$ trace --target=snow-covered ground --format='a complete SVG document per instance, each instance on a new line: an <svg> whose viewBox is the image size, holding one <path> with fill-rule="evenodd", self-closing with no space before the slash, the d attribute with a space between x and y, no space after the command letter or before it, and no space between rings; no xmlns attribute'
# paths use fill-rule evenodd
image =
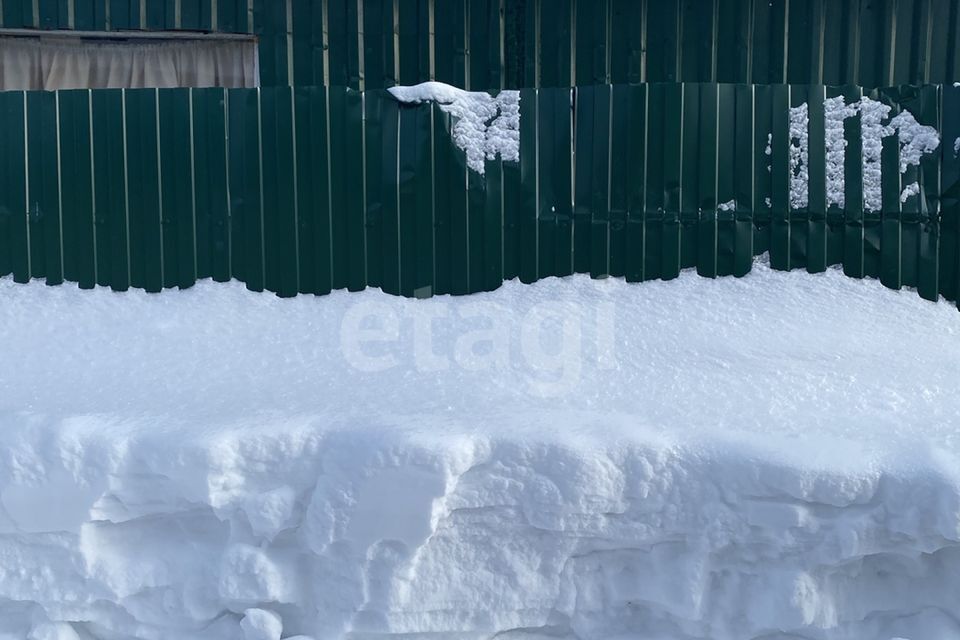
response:
<svg viewBox="0 0 960 640"><path fill-rule="evenodd" d="M960 639L960 317L955 308L838 274L780 273L759 263L747 278L711 281L686 273L676 282L635 284L577 277L526 286L511 282L492 294L414 301L368 292L286 300L214 283L157 295L0 283L0 638L43 640L274 640L303 634L318 640L558 639L719 640Z"/></svg>

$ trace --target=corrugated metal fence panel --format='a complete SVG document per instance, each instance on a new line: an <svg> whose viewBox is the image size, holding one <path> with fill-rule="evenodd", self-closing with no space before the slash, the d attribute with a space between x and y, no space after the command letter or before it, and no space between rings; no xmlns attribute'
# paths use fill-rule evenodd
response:
<svg viewBox="0 0 960 640"><path fill-rule="evenodd" d="M608 83L671 82L774 83L879 86L932 83L948 84L960 78L960 0L463 0L137 0L5 0L0 13L0 26L7 28L106 30L191 30L257 34L259 41L262 85L345 86L360 90L437 80L472 89L563 87Z"/></svg>
<svg viewBox="0 0 960 640"><path fill-rule="evenodd" d="M818 272L840 263L849 276L879 278L888 288L915 287L923 297L957 299L960 280L960 166L954 143L960 136L960 88L905 85L867 92L870 99L942 132L942 145L913 166L901 164L901 134L864 131L862 111L843 120L844 159L828 178L825 99L841 96L849 106L865 93L856 86L652 83L522 90L519 163L487 159L484 176L467 167L465 154L451 142L452 118L436 105L401 105L382 89L361 92L345 87L0 92L0 140L5 150L0 177L0 275L125 288L190 287L197 279L236 280L286 296L374 286L405 297L484 291L516 276L525 282L577 272L639 280L674 278L689 267L708 277L747 274L754 255L769 251L772 267ZM843 176L843 206L826 193L838 170ZM864 192L879 179L879 199ZM865 157L879 173L865 176ZM902 195L914 183L920 194Z"/></svg>

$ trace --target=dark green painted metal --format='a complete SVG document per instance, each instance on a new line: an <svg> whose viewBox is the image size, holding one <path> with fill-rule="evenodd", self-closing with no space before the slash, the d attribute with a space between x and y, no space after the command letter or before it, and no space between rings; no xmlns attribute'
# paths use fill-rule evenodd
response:
<svg viewBox="0 0 960 640"><path fill-rule="evenodd" d="M346 174L349 178L346 195L347 208L345 212L347 229L347 288L352 291L358 291L367 287L367 246L364 202L363 129L363 114L362 93L348 89L346 93L346 126L343 131L344 136L345 154L342 160L345 164ZM418 189L429 189L429 184L425 178L417 182ZM421 204L430 202L428 198L420 198ZM428 170L417 175L429 176Z"/></svg>
<svg viewBox="0 0 960 640"><path fill-rule="evenodd" d="M85 90L59 91L60 113L61 200L62 206L64 278L78 283L81 288L88 289L96 286L96 249L94 237L93 194L93 175L91 163L90 92ZM4 243L0 239L0 253Z"/></svg>
<svg viewBox="0 0 960 640"><path fill-rule="evenodd" d="M291 10L292 24L293 84L299 86L320 86L325 85L323 49L323 22L322 3L315 0L292 0ZM273 32L266 37L271 47L286 46L286 42L278 43L276 28L276 14L271 14L275 17L271 23ZM260 47L267 46L262 40ZM266 54L261 53L261 58Z"/></svg>
<svg viewBox="0 0 960 640"><path fill-rule="evenodd" d="M358 17L356 0L326 0L328 24L327 29L328 47L327 51L329 70L328 85L359 88L359 72ZM282 34L277 34L276 38L281 39ZM277 53L277 59L281 59L281 54ZM318 29L316 23L312 27ZM281 48L279 43L275 48Z"/></svg>
<svg viewBox="0 0 960 640"><path fill-rule="evenodd" d="M646 28L645 8L648 0L609 0L611 13L610 22L610 81L616 84L639 83L644 81L644 64Z"/></svg>
<svg viewBox="0 0 960 640"><path fill-rule="evenodd" d="M807 88L807 97L809 124L808 160L809 189L808 196L809 201L808 212L809 218L806 224L805 232L807 240L806 252L807 260L806 267L809 272L814 273L825 271L829 263L826 203L826 159L824 102L827 90L821 85L813 85Z"/></svg>
<svg viewBox="0 0 960 640"><path fill-rule="evenodd" d="M227 164L227 156L225 90L220 88L192 89L194 174L198 263L198 277L211 277L219 282L230 280L231 250Z"/></svg>
<svg viewBox="0 0 960 640"><path fill-rule="evenodd" d="M369 0L363 4L364 40L364 86L367 91L397 85L394 55L393 0ZM294 34L294 47L298 45L298 37ZM297 26L295 18L294 27L296 32Z"/></svg>
<svg viewBox="0 0 960 640"><path fill-rule="evenodd" d="M880 258L879 277L883 284L894 289L900 289L903 284L903 262L901 236L901 205L900 201L901 177L899 170L899 138L896 133L883 139L881 160L882 174L881 186L882 202L880 229ZM891 116L897 115L900 111L898 104L899 92L895 89L882 92L883 101L891 106Z"/></svg>
<svg viewBox="0 0 960 640"><path fill-rule="evenodd" d="M746 85L735 85L735 126L733 139L734 155L734 198L735 202L733 275L741 277L747 274L752 266L754 251L754 225L755 213L759 208L756 198L757 193L755 184L758 161L757 150L757 132L754 125L755 112L753 87Z"/></svg>
<svg viewBox="0 0 960 640"><path fill-rule="evenodd" d="M380 236L381 266L380 286L383 291L397 295L401 293L400 212L399 192L400 170L400 114L401 104L391 99L382 101L382 156L383 166L380 186L382 203L382 220ZM443 145L437 151L444 156L437 156L437 166L436 199L438 212L444 212L441 201L449 205L449 182L439 183L441 176L446 178L449 174L442 171L450 168L449 163L453 161L453 150L451 145ZM451 261L448 265L441 265L441 271L453 270L455 264L449 250L451 237L438 237L438 255L444 247L448 250L441 255L450 257ZM435 121L435 126L444 126ZM454 253L458 258L461 252Z"/></svg>
<svg viewBox="0 0 960 640"><path fill-rule="evenodd" d="M614 101L614 122L616 127L621 120L627 121L624 136L613 136L614 157L622 160L627 173L623 178L627 184L627 217L624 247L625 276L628 281L643 281L646 277L646 251L647 247L646 226L646 195L648 187L647 176L648 86L633 85L628 88L626 103ZM627 149L622 153L619 144L626 140ZM617 104L626 109L626 113L621 113ZM620 176L614 175L611 179L620 179ZM619 167L622 163L616 162L614 166Z"/></svg>
<svg viewBox="0 0 960 640"><path fill-rule="evenodd" d="M27 100L28 134L27 140L29 161L28 202L31 230L30 237L31 261L34 276L45 277L50 285L63 283L59 189L58 137L56 94L45 92L30 92Z"/></svg>
<svg viewBox="0 0 960 640"><path fill-rule="evenodd" d="M260 291L264 290L264 278L263 211L262 204L259 99L260 91L253 89L230 89L228 93L229 160L229 188L231 223L231 275L244 282L250 290ZM322 256L329 256L329 243L316 247L317 262L325 262ZM311 292L318 293L328 293L330 289L319 286ZM311 179L311 184L321 183L320 179ZM305 195L298 190L298 198L305 199ZM319 107L311 112L326 113ZM304 125L311 133L313 127ZM298 144L298 154L302 150ZM323 93L322 89L313 91Z"/></svg>
<svg viewBox="0 0 960 640"><path fill-rule="evenodd" d="M960 158L949 143L941 145L941 189L940 202L942 219L939 228L939 245L936 251L936 259L939 265L938 289L940 294L949 299L957 301L960 307ZM941 133L942 139L948 141L960 138L960 119L948 117L948 114L960 113L960 88L951 86L942 87L942 109L943 119ZM933 247L928 245L928 260L934 259L931 255Z"/></svg>
<svg viewBox="0 0 960 640"><path fill-rule="evenodd" d="M162 222L164 230L164 286L191 287L197 280L197 253L194 196L190 93L189 89L170 89L159 91L160 146L162 214ZM101 214L98 205L98 221Z"/></svg>
<svg viewBox="0 0 960 640"><path fill-rule="evenodd" d="M95 199L97 231L98 284L107 285L118 291L128 290L130 284L130 252L128 238L127 196L124 163L125 152L123 90L108 89L93 92L93 122Z"/></svg>
<svg viewBox="0 0 960 640"><path fill-rule="evenodd" d="M790 168L789 149L791 144L790 127L790 87L786 85L776 85L771 87L771 131L772 137L770 161L771 189L770 261L772 268L786 270L791 268L791 246Z"/></svg>
<svg viewBox="0 0 960 640"><path fill-rule="evenodd" d="M539 177L536 159L538 154L537 135L537 120L539 113L539 97L536 89L523 89L521 93L520 147L525 150L520 155L520 178L522 193L519 202L517 229L519 259L518 274L521 282L528 283L536 281L539 277L538 202L538 187ZM575 228L575 240L580 228ZM589 259L588 253L584 258ZM588 226L585 233L589 232Z"/></svg>
<svg viewBox="0 0 960 640"><path fill-rule="evenodd" d="M5 119L0 138L13 160L3 158L0 206L0 273L13 272L19 281L34 277L157 291L165 286L190 286L197 277L238 278L255 290L266 288L283 295L379 286L387 292L416 297L490 290L518 274L524 282L578 271L633 280L676 277L681 268L695 267L703 276L745 275L755 253L770 250L774 268L820 271L841 261L850 275L878 277L890 288L915 287L927 298L957 298L959 262L960 169L950 141L959 136L957 88L905 85L868 93L943 133L943 149L900 174L898 137L885 137L881 159L882 205L878 212L864 212L860 118L847 118L846 205L827 207L824 97L841 94L854 103L862 90L809 85L654 84L578 87L573 110L569 88L525 89L521 95L521 162L486 161L484 176L467 167L465 154L451 142L452 118L437 105L402 105L381 89L361 93L345 87L275 87L258 90L106 90L0 94L0 111ZM790 108L805 104L809 114L809 205L796 209L790 194ZM921 195L899 201L904 185L920 184Z"/></svg>
<svg viewBox="0 0 960 640"><path fill-rule="evenodd" d="M872 88L902 84L949 83L960 79L960 8L955 0L613 0L434 0L434 35L431 48L428 0L396 0L376 0L254 0L253 24L249 23L246 0L202 0L179 0L180 22L176 23L177 0L145 0L142 25L139 0L74 0L73 28L82 30L175 29L257 34L262 85L323 85L360 87L362 59L364 88L375 89L398 83L413 84L431 79L431 56L435 79L476 90L528 87L559 87L602 83L683 82L857 84ZM32 0L5 0L1 9L4 28L70 29L68 0L38 0L36 16ZM329 61L330 78L323 78L324 51ZM293 49L293 77L288 73L288 50ZM288 1L292 18L288 46ZM329 24L322 24L325 7ZM324 27L329 41L324 49Z"/></svg>
<svg viewBox="0 0 960 640"><path fill-rule="evenodd" d="M436 294L448 294L452 292L454 267L454 257L459 257L461 252L453 247L452 191L455 169L452 164L452 151L448 136L449 117L436 104L431 104L430 108L433 120L433 166L435 245L434 251L436 270L434 289ZM509 238L515 237L504 222L504 244ZM384 157L397 155L395 146L391 152L384 150ZM386 102L395 113L397 108L395 101L391 100ZM511 208L507 207L505 213Z"/></svg>
<svg viewBox="0 0 960 640"><path fill-rule="evenodd" d="M719 268L719 217L718 206L719 170L719 133L721 125L719 118L719 87L713 83L700 86L699 97L699 144L696 148L696 160L698 175L696 204L700 219L697 228L697 271L700 275L713 278L717 277ZM691 157L689 164L693 164Z"/></svg>
<svg viewBox="0 0 960 640"><path fill-rule="evenodd" d="M645 169L646 173L644 197L645 205L643 214L644 226L644 257L643 274L645 280L661 278L662 272L663 224L665 216L666 192L664 156L665 140L664 130L667 84L649 84L647 88Z"/></svg>
<svg viewBox="0 0 960 640"><path fill-rule="evenodd" d="M2 5L3 23L4 28L29 28L38 26L34 20L32 0L6 0Z"/></svg>
<svg viewBox="0 0 960 640"><path fill-rule="evenodd" d="M131 286L153 292L157 292L163 289L163 269L158 150L157 89L134 89L125 91L125 123L129 229Z"/></svg>
<svg viewBox="0 0 960 640"><path fill-rule="evenodd" d="M416 84L429 78L429 9L427 0L403 0L397 14L397 45L399 68L399 84L404 85Z"/></svg>
<svg viewBox="0 0 960 640"><path fill-rule="evenodd" d="M861 279L865 275L864 260L864 213L862 163L861 159L863 151L861 127L861 118L858 114L844 121L844 135L847 145L845 160L845 204L844 208L845 220L843 263L844 274ZM858 87L844 87L843 94L848 104L858 101L863 93Z"/></svg>
<svg viewBox="0 0 960 640"><path fill-rule="evenodd" d="M589 136L593 151L590 155L592 183L588 189L591 213L590 226L590 246L589 273L596 278L610 276L610 244L611 240L610 199L610 148L611 132L610 125L611 103L611 85L594 87L592 92L593 106L592 112L593 118ZM586 129L589 125L586 121L579 124Z"/></svg>
<svg viewBox="0 0 960 640"><path fill-rule="evenodd" d="M700 165L698 161L700 136L690 136L688 132L698 131L700 124L700 110L699 105L700 85L696 83L683 83L682 88L682 111L680 115L680 124L681 130L679 138L680 152L680 192L679 225L680 269L693 268L697 266L698 254L698 230L700 217L699 196L699 175Z"/></svg>
<svg viewBox="0 0 960 640"><path fill-rule="evenodd" d="M789 231L789 269L808 267L808 249L809 239L808 235L810 214L809 209L809 181L807 187L807 194L808 206L800 207L790 206L788 217ZM809 120L809 95L807 86L790 85L790 104L791 110L807 103L807 116ZM809 175L809 155L807 161L807 169ZM808 136L808 155L809 153L809 134ZM821 107L823 100L819 100ZM809 123L807 128L809 133Z"/></svg>
<svg viewBox="0 0 960 640"><path fill-rule="evenodd" d="M918 230L917 288L920 296L929 300L936 300L938 295L939 262L937 258L937 246L939 238L939 223L941 211L940 197L941 189L941 171L942 163L940 154L921 158L921 169L920 176L922 196L919 201ZM941 110L941 97L939 88L934 86L924 86L919 89L919 106L914 110L919 123L934 126L941 130L945 128L945 121L953 119L944 117L946 112ZM949 141L957 139L960 135L951 137L947 134L942 137L939 153L951 150Z"/></svg>
<svg viewBox="0 0 960 640"><path fill-rule="evenodd" d="M615 85L611 89L609 156L611 160L609 168L609 213L610 217L609 240L609 272L611 276L625 277L628 267L628 257L632 248L628 243L628 218L631 207L632 190L636 188L634 180L642 184L642 172L639 177L631 174L631 170L634 166L634 149L636 133L631 128L632 118L636 116L631 106L631 87L624 85ZM636 256L640 259L633 264L635 271L640 271L639 267L642 263L642 242ZM645 120L641 112L637 123L641 128ZM636 227L642 231L642 223Z"/></svg>
<svg viewBox="0 0 960 640"><path fill-rule="evenodd" d="M326 89L322 87L297 87L294 91L296 131L296 188L298 228L299 286L302 293L324 294L331 292L331 248L327 143L327 104ZM375 174L368 162L367 169L368 183L373 181ZM377 93L371 92L368 96L368 104L380 104L375 98ZM370 213L368 208L368 226Z"/></svg>
<svg viewBox="0 0 960 640"><path fill-rule="evenodd" d="M577 87L575 94L575 137L574 146L576 163L575 172L573 221L574 229L574 271L580 273L589 273L591 269L591 228L593 216L594 165L593 156L595 152L594 137L594 111L597 103L595 94L602 89L597 86ZM526 154L521 153L521 165ZM524 148L522 136L520 148ZM521 117L521 128L524 121Z"/></svg>
<svg viewBox="0 0 960 640"><path fill-rule="evenodd" d="M0 238L0 274L5 275L12 273L16 282L27 282L31 276L30 270L26 192L26 165L25 94L21 92L0 92L0 111L5 126L0 127L0 143L5 151L0 156L0 229L4 232Z"/></svg>
<svg viewBox="0 0 960 640"><path fill-rule="evenodd" d="M432 148L430 109L406 106L400 106L399 184L399 226L400 294L409 297L427 297L433 294L433 269L434 255L431 158Z"/></svg>
<svg viewBox="0 0 960 640"><path fill-rule="evenodd" d="M610 13L610 0L575 0L575 22L576 44L574 55L576 59L575 79L576 85L587 85L602 84L610 81L608 50L608 44ZM553 7L547 8L541 6L541 15L546 11L552 11Z"/></svg>
<svg viewBox="0 0 960 640"><path fill-rule="evenodd" d="M680 84L670 84L665 86L665 93L663 107L663 123L664 132L660 156L664 162L663 185L663 216L661 246L661 261L660 278L667 280L678 277L681 269L682 253L682 242L680 214L682 202L683 146L683 110L685 87Z"/></svg>
<svg viewBox="0 0 960 640"><path fill-rule="evenodd" d="M545 9L541 1L540 14L540 87L565 87L575 85L575 80L572 76L572 30L571 13L576 0L558 0L548 3Z"/></svg>
<svg viewBox="0 0 960 640"><path fill-rule="evenodd" d="M295 196L293 99L291 88L279 87L261 90L262 175L264 203L270 202L272 215L264 215L264 237L266 277L265 287L283 297L294 296L299 290L298 237L297 209Z"/></svg>
<svg viewBox="0 0 960 640"><path fill-rule="evenodd" d="M466 29L467 9L466 0L441 0L435 2L434 36L435 70L436 80L464 88L467 81L467 50Z"/></svg>
<svg viewBox="0 0 960 640"><path fill-rule="evenodd" d="M470 29L469 52L469 84L468 89L476 91L488 91L496 93L502 86L500 63L500 0L469 0L469 21ZM421 36L421 48L422 64L429 65L429 39ZM562 11L562 7L555 8Z"/></svg>

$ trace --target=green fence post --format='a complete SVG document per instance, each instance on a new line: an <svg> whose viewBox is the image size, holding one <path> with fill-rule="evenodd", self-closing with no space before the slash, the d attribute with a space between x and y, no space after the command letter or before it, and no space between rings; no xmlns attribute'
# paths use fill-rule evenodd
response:
<svg viewBox="0 0 960 640"><path fill-rule="evenodd" d="M772 123L770 144L771 204L771 216L770 262L772 269L789 270L791 262L790 257L791 242L790 237L790 219L791 215L790 180L791 174L789 152L791 144L790 127L790 87L786 85L773 85L771 89L771 105Z"/></svg>
<svg viewBox="0 0 960 640"><path fill-rule="evenodd" d="M771 241L772 207L772 133L773 115L772 85L754 85L753 89L754 119L753 161L753 195L752 199L754 232L753 243L753 255L759 255L770 250Z"/></svg>
<svg viewBox="0 0 960 640"><path fill-rule="evenodd" d="M893 289L900 289L902 285L901 268L901 205L900 201L901 179L899 171L899 135L895 133L883 138L881 156L881 191L882 207L880 212L879 237L879 278L884 285ZM884 89L880 95L882 101L892 107L890 116L894 117L902 110L899 104L899 92L895 89Z"/></svg>
<svg viewBox="0 0 960 640"><path fill-rule="evenodd" d="M960 114L960 88L944 84L941 88L941 105L942 122L940 152L941 166L941 190L940 199L941 215L939 229L939 293L949 300L956 301L960 307L960 158L955 151L953 142L960 137L960 118L955 114Z"/></svg>
<svg viewBox="0 0 960 640"><path fill-rule="evenodd" d="M664 128L665 120L667 85L660 83L647 85L646 162L646 180L644 218L644 234L645 244L643 273L645 280L661 278L663 273L663 230L667 197L665 162L666 149Z"/></svg>
<svg viewBox="0 0 960 640"><path fill-rule="evenodd" d="M31 261L35 276L45 277L48 284L55 285L63 282L60 200L58 196L60 183L58 140L57 95L51 92L29 92L28 97L28 125L29 169L28 202L31 213Z"/></svg>
<svg viewBox="0 0 960 640"><path fill-rule="evenodd" d="M435 218L434 222L436 275L433 292L438 295L453 293L453 275L455 254L458 258L462 250L454 251L453 236L452 200L455 169L453 165L453 150L448 127L450 118L436 104L431 103L433 127L433 145L434 177L433 181ZM515 213L516 207L505 206L504 215ZM388 213L385 208L384 213L384 222ZM396 104L396 101L388 100L388 103ZM389 163L384 162L384 168Z"/></svg>
<svg viewBox="0 0 960 640"><path fill-rule="evenodd" d="M558 113L554 105L557 95L564 90L550 89L539 89L537 96L536 112L537 132L536 163L537 187L537 231L538 275L542 277L557 275L557 245L558 233L557 206L563 192L563 176L558 172L566 162L567 172L567 181L569 185L569 153L565 158L562 153L561 130L565 125L569 130L569 121L562 120L562 112Z"/></svg>
<svg viewBox="0 0 960 640"><path fill-rule="evenodd" d="M591 141L593 147L590 192L591 223L590 228L590 272L592 277L601 278L610 275L610 204L609 200L610 184L610 146L611 134L610 127L611 85L601 85L594 88L593 95L594 102ZM580 124L589 127L589 123L584 122Z"/></svg>

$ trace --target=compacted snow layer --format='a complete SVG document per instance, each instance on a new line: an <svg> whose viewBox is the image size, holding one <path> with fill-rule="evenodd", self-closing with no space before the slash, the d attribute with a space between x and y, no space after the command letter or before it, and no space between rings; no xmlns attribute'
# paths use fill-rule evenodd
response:
<svg viewBox="0 0 960 640"><path fill-rule="evenodd" d="M232 284L202 283L190 290L157 295L0 283L0 638L45 640L429 639L922 640L960 638L960 320L955 308L839 274L778 273L759 263L745 279L706 280L685 272L678 281L637 285L577 277L525 286L512 282L492 294L414 301L371 292L282 300Z"/></svg>

